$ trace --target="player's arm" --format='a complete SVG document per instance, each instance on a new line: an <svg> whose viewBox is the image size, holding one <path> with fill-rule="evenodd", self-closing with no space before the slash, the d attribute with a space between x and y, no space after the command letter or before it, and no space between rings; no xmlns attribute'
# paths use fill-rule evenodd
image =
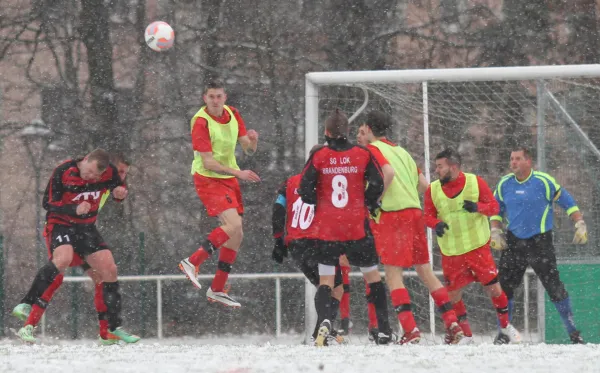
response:
<svg viewBox="0 0 600 373"><path fill-rule="evenodd" d="M490 217L490 222L492 229L498 229L502 230L503 226L503 221L506 211L506 206L503 200L500 198L501 194L501 185L499 184L494 191L493 195L497 202L499 206L499 213Z"/></svg>
<svg viewBox="0 0 600 373"><path fill-rule="evenodd" d="M383 193L384 195L393 180L395 175L395 171L388 161L378 148L372 145L367 145L367 149L371 152L373 156L378 163L381 168L381 171L383 175L383 179L384 189Z"/></svg>
<svg viewBox="0 0 600 373"><path fill-rule="evenodd" d="M257 151L258 133L253 130L246 130L245 123L238 110L232 107L230 107L238 123L239 128L238 131L238 141L242 147L245 154L252 155Z"/></svg>
<svg viewBox="0 0 600 373"><path fill-rule="evenodd" d="M64 204L62 201L62 197L65 190L62 180L63 173L68 169L68 165L66 164L58 167L53 171L45 192L43 200L43 208L49 212L77 216L77 204Z"/></svg>
<svg viewBox="0 0 600 373"><path fill-rule="evenodd" d="M286 197L287 179L280 187L277 192L275 202L273 206L272 217L272 222L273 238L279 238L283 236L285 228L286 216Z"/></svg>
<svg viewBox="0 0 600 373"><path fill-rule="evenodd" d="M583 219L583 215L579 209L574 198L570 194L567 190L562 187L552 179L551 187L555 190L553 199L561 208L565 210L573 222L575 222L575 235L573 239L573 243L578 244L584 244L588 241L586 224Z"/></svg>
<svg viewBox="0 0 600 373"><path fill-rule="evenodd" d="M365 169L365 181L367 185L365 192L365 202L371 214L374 214L379 206L379 202L384 192L384 178L382 170L376 159L370 151L369 154L369 160Z"/></svg>
<svg viewBox="0 0 600 373"><path fill-rule="evenodd" d="M286 197L287 179L280 187L277 192L276 200L273 206L272 217L272 226L274 241L274 247L272 253L272 259L280 264L283 262L283 258L287 256L287 249L284 243L283 237L285 229L286 215Z"/></svg>
<svg viewBox="0 0 600 373"><path fill-rule="evenodd" d="M430 185L425 191L424 198L424 220L427 227L432 228L438 237L442 237L446 232L449 228L448 224L442 220L438 219L438 213L432 198Z"/></svg>
<svg viewBox="0 0 600 373"><path fill-rule="evenodd" d="M317 201L317 197L316 188L318 180L319 173L314 163L314 156L318 152L314 152L309 158L303 170L299 188L298 189L298 193L302 199L303 203L309 204L316 205Z"/></svg>
<svg viewBox="0 0 600 373"><path fill-rule="evenodd" d="M484 215L489 217L497 215L500 211L499 204L490 188L485 180L477 175L477 179L479 190L479 199L477 202L477 212Z"/></svg>
<svg viewBox="0 0 600 373"><path fill-rule="evenodd" d="M429 185L429 184L425 176L422 172L419 172L418 179L419 177L418 184L418 192L421 193L425 193Z"/></svg>
<svg viewBox="0 0 600 373"><path fill-rule="evenodd" d="M113 199L117 202L122 202L126 197L128 193L126 186L124 182L120 177L117 168L113 164L109 164L110 171L112 169L112 174L111 178L109 182L109 189L112 193ZM100 209L104 204L101 200L101 204Z"/></svg>

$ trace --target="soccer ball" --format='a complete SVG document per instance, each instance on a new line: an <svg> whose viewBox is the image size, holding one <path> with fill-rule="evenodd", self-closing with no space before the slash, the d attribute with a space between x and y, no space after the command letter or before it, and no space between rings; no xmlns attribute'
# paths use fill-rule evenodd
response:
<svg viewBox="0 0 600 373"><path fill-rule="evenodd" d="M173 29L168 23L160 21L156 21L147 26L145 33L145 40L147 45L152 49L159 52L167 50L173 46L174 40L175 35Z"/></svg>

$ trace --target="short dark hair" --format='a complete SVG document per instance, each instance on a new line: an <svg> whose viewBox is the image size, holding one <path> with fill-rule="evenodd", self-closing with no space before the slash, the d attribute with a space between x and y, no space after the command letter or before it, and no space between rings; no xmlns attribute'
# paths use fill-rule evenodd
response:
<svg viewBox="0 0 600 373"><path fill-rule="evenodd" d="M517 152L522 151L524 155L525 158L533 160L533 152L528 148L524 146L518 146L514 148L513 148L511 152Z"/></svg>
<svg viewBox="0 0 600 373"><path fill-rule="evenodd" d="M204 94L206 94L207 93L209 89L221 89L225 90L225 85L223 81L219 80L211 80L205 84Z"/></svg>
<svg viewBox="0 0 600 373"><path fill-rule="evenodd" d="M447 148L442 151L436 155L435 160L443 159L443 158L447 159L448 163L451 164L461 165L462 161L460 154L455 150L451 148Z"/></svg>
<svg viewBox="0 0 600 373"><path fill-rule="evenodd" d="M347 116L338 108L336 108L325 121L325 128L329 135L333 137L347 137L349 130L349 122Z"/></svg>
<svg viewBox="0 0 600 373"><path fill-rule="evenodd" d="M121 163L126 164L124 165L130 166L130 162L129 161L122 152L114 152L110 154L110 162L115 166Z"/></svg>
<svg viewBox="0 0 600 373"><path fill-rule="evenodd" d="M100 172L104 172L107 169L110 162L110 156L108 152L103 149L99 148L98 148L90 152L86 157L89 162L97 161L97 167Z"/></svg>
<svg viewBox="0 0 600 373"><path fill-rule="evenodd" d="M380 111L370 111L367 115L364 124L370 128L374 136L378 137L385 136L392 127L393 126L392 117Z"/></svg>

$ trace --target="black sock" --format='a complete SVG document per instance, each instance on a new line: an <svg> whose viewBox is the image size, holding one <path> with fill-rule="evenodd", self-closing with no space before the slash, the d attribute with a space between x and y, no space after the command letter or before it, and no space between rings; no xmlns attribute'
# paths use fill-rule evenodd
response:
<svg viewBox="0 0 600 373"><path fill-rule="evenodd" d="M330 320L333 327L334 322L337 317L339 309L340 301L335 298L332 297L331 300L331 310L330 315L331 313L331 318Z"/></svg>
<svg viewBox="0 0 600 373"><path fill-rule="evenodd" d="M318 318L316 323L319 325L326 319L331 320L331 296L332 290L330 286L324 285L320 285L317 290L315 297L315 304Z"/></svg>
<svg viewBox="0 0 600 373"><path fill-rule="evenodd" d="M369 284L370 288L370 296L375 307L378 324L378 330L386 334L392 332L389 322L388 311L388 300L383 282L379 281L374 283Z"/></svg>
<svg viewBox="0 0 600 373"><path fill-rule="evenodd" d="M113 331L120 326L122 321L120 317L121 307L121 296L119 292L119 282L103 282L103 291L104 301L106 305L107 309L106 316L108 323L109 330Z"/></svg>
<svg viewBox="0 0 600 373"><path fill-rule="evenodd" d="M41 297L46 290L52 283L56 277L60 272L53 262L49 261L46 265L39 269L29 290L25 297L22 299L21 303L26 303L32 305Z"/></svg>

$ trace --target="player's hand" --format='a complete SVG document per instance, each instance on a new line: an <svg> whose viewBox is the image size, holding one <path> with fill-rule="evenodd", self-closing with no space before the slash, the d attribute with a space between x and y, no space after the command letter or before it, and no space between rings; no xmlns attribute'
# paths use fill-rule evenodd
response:
<svg viewBox="0 0 600 373"><path fill-rule="evenodd" d="M476 202L465 200L463 203L463 209L471 213L477 212L478 211L478 207L477 202Z"/></svg>
<svg viewBox="0 0 600 373"><path fill-rule="evenodd" d="M248 139L252 141L253 142L257 142L258 140L259 135L258 135L257 131L250 129L252 130L248 130L247 133Z"/></svg>
<svg viewBox="0 0 600 373"><path fill-rule="evenodd" d="M499 250L505 250L507 247L506 239L505 238L503 232L501 228L492 228L491 231L491 237L490 246L492 249Z"/></svg>
<svg viewBox="0 0 600 373"><path fill-rule="evenodd" d="M445 233L445 231L449 229L449 226L444 222L439 222L435 227L435 232L438 237L442 237Z"/></svg>
<svg viewBox="0 0 600 373"><path fill-rule="evenodd" d="M259 182L261 181L260 177L257 174L250 170L240 170L236 175L239 179L252 182Z"/></svg>
<svg viewBox="0 0 600 373"><path fill-rule="evenodd" d="M586 244L588 240L586 223L582 220L580 220L575 223L575 234L573 239L573 243L576 244L581 245Z"/></svg>
<svg viewBox="0 0 600 373"><path fill-rule="evenodd" d="M284 257L287 257L287 249L284 243L283 238L280 237L275 239L274 248L272 252L272 259L278 263L281 264L283 263Z"/></svg>
<svg viewBox="0 0 600 373"><path fill-rule="evenodd" d="M126 198L128 194L128 192L126 188L122 186L119 186L115 188L112 193L114 198L120 200L122 200Z"/></svg>
<svg viewBox="0 0 600 373"><path fill-rule="evenodd" d="M88 202L84 201L77 206L76 210L76 214L79 215L83 215L88 213L91 208L91 204Z"/></svg>
<svg viewBox="0 0 600 373"><path fill-rule="evenodd" d="M369 213L372 218L376 218L378 216L379 210L381 206L380 202L378 202L367 207L369 211Z"/></svg>

